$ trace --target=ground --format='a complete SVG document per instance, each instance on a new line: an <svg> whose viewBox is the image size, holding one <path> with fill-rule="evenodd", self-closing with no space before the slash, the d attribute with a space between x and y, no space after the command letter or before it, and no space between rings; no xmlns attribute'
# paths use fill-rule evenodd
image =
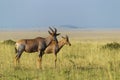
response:
<svg viewBox="0 0 120 80"><path fill-rule="evenodd" d="M43 56L42 65L43 68L38 70L36 67L36 63L38 55L37 53L29 54L28 54L24 52L21 58L21 64L16 67L15 67L13 62L14 62L15 53L14 50L14 45L2 44L2 41L6 40L11 39L15 41L19 39L28 38L34 38L39 36L43 37L47 37L48 35L47 30L45 31L1 31L0 34L0 38L1 42L0 47L0 80L54 80L52 79L59 80L107 80L119 80L120 78L120 49L107 49L101 48L105 45L109 43L116 42L119 44L120 40L119 34L120 36L120 31L118 30L76 30L58 31L60 32L62 36L68 35L70 39L72 46L64 46L60 52L58 53L57 68L54 67L54 55L52 54L47 55L47 54ZM60 36L57 38L60 39Z"/></svg>

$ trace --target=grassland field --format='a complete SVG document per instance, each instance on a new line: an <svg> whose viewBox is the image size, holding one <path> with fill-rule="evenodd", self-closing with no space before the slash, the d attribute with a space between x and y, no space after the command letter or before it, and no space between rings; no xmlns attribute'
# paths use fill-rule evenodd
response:
<svg viewBox="0 0 120 80"><path fill-rule="evenodd" d="M52 54L46 54L43 56L42 65L42 69L37 69L36 67L36 63L38 55L36 51L36 53L31 53L29 54L24 52L21 57L21 61L19 65L16 68L13 63L15 55L14 46L15 45L5 44L1 43L5 40L11 39L15 41L19 39L30 38L34 38L38 36L46 37L48 34L46 30L46 32L38 31L9 31L5 32L5 31L0 32L0 80L120 80L120 48L117 49L101 48L105 45L109 43L115 42L120 43L120 30L113 30L115 31L109 30L83 30L77 30L75 31L62 31L61 34L63 36L68 35L70 39L72 46L65 45L58 54L57 66L55 69L54 64L54 55ZM59 35L58 39L60 40L61 37Z"/></svg>

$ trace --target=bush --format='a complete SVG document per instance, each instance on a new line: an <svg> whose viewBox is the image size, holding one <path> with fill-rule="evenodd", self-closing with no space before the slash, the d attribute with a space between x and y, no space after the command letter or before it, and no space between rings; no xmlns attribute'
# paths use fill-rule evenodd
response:
<svg viewBox="0 0 120 80"><path fill-rule="evenodd" d="M13 45L15 44L15 41L11 40L6 40L2 42L4 43L2 44Z"/></svg>
<svg viewBox="0 0 120 80"><path fill-rule="evenodd" d="M120 44L116 42L111 42L113 43L108 43L105 45L101 47L105 49L107 48L108 49L119 49L120 48Z"/></svg>

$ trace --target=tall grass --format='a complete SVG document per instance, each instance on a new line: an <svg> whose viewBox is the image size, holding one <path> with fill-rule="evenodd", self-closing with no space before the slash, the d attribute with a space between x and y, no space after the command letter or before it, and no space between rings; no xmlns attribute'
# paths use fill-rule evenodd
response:
<svg viewBox="0 0 120 80"><path fill-rule="evenodd" d="M82 41L83 42L77 41L73 41L71 47L67 46L64 46L62 50L58 53L57 68L54 67L54 55L52 54L46 54L43 56L42 65L42 71L40 68L40 70L36 68L36 63L38 56L38 54L36 53L25 53L25 52L22 54L21 61L20 65L18 67L14 67L13 61L14 61L15 54L14 49L14 45L0 44L0 79L3 80L119 80L120 78L120 53L119 49L102 49L101 47L108 43L100 42L94 42L90 41L86 42Z"/></svg>

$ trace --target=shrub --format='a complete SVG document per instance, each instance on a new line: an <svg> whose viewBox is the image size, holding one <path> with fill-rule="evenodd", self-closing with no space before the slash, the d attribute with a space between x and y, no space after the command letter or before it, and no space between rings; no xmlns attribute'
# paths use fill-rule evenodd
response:
<svg viewBox="0 0 120 80"><path fill-rule="evenodd" d="M2 44L13 45L15 44L15 41L11 40L6 40L2 42L4 43Z"/></svg>
<svg viewBox="0 0 120 80"><path fill-rule="evenodd" d="M101 47L105 49L107 48L108 49L119 49L120 48L120 44L116 42L111 42L113 43L108 43L105 45Z"/></svg>

